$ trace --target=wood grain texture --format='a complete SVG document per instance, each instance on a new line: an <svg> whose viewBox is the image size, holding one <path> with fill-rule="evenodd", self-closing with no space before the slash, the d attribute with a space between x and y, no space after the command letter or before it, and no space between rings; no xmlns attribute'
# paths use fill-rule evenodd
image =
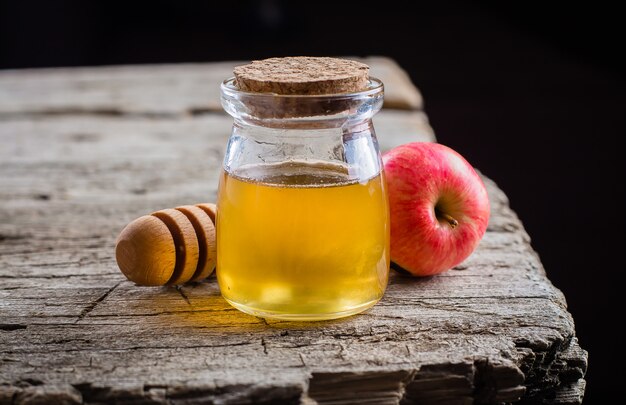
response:
<svg viewBox="0 0 626 405"><path fill-rule="evenodd" d="M188 64L144 66L127 66L105 67L97 69L87 68L37 69L0 72L0 118L9 114L14 116L40 114L48 115L72 113L76 115L85 114L96 114L109 116L136 115L151 117L198 115L222 110L219 94L219 85L225 79L233 76L233 66L244 64L244 61L204 64ZM371 75L380 79L385 83L385 107L409 110L420 110L422 106L422 97L407 75L393 60L383 57L353 58L369 65Z"/></svg>
<svg viewBox="0 0 626 405"><path fill-rule="evenodd" d="M68 403L195 404L199 403L406 404L538 403L575 404L582 402L587 355L577 344L574 325L562 294L549 282L527 235L502 191L486 178L493 210L488 231L476 252L460 266L439 276L414 280L393 273L384 299L369 311L346 319L314 323L267 321L238 312L222 299L215 279L182 287L138 287L126 280L116 267L114 255L115 237L129 220L163 208L215 200L217 180L231 120L219 111L188 115L189 109L207 103L197 90L178 84L216 76L194 72L224 69L224 65L88 69L43 73L0 73L0 404ZM375 126L384 149L413 140L434 140L423 112L385 109L375 117ZM130 68L137 79L122 87L118 74ZM34 83L57 83L42 92ZM163 96L174 92L167 83L181 92L172 99ZM123 114L107 114L102 108L111 108Z"/></svg>

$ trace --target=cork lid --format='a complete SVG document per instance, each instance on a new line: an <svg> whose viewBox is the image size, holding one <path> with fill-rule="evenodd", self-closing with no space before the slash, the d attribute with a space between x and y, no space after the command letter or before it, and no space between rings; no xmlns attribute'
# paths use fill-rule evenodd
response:
<svg viewBox="0 0 626 405"><path fill-rule="evenodd" d="M350 60L326 57L284 57L254 61L249 64L235 67L234 71L237 87L243 91L259 93L271 93L283 95L320 95L350 93L361 91L367 88L369 81L369 66L359 62Z"/></svg>

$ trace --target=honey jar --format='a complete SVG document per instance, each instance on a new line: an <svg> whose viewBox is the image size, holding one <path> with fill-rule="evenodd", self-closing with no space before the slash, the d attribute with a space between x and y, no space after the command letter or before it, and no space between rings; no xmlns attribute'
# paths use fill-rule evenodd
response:
<svg viewBox="0 0 626 405"><path fill-rule="evenodd" d="M292 320L321 320L339 318L363 311L377 303L383 295L388 281L390 228L388 202L381 158L372 120L373 115L380 110L383 100L383 83L369 75L367 66L359 62L330 58L289 57L268 59L235 68L235 77L224 81L221 86L222 106L235 119L223 163L217 202L217 276L222 295L233 307L255 316Z"/></svg>

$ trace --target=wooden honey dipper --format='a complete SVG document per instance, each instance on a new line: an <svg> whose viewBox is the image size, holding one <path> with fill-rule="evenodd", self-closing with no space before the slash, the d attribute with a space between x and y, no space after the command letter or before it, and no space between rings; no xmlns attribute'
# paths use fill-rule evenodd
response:
<svg viewBox="0 0 626 405"><path fill-rule="evenodd" d="M183 284L189 281L199 281L210 276L215 268L217 259L215 222L216 208L214 204L207 203L203 204L181 206L174 209L165 209L137 218L126 226L116 240L116 260L121 271L128 279L139 285L154 286Z"/></svg>

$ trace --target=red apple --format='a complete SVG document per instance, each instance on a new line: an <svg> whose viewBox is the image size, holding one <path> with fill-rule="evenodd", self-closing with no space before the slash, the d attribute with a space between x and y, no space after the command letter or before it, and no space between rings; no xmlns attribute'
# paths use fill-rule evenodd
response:
<svg viewBox="0 0 626 405"><path fill-rule="evenodd" d="M490 205L484 184L471 165L459 154L450 148L440 144L415 142L396 147L383 155L384 168L389 194L391 221L391 262L415 276L427 276L443 272L457 265L470 255L479 243L487 228L490 210Z"/></svg>

